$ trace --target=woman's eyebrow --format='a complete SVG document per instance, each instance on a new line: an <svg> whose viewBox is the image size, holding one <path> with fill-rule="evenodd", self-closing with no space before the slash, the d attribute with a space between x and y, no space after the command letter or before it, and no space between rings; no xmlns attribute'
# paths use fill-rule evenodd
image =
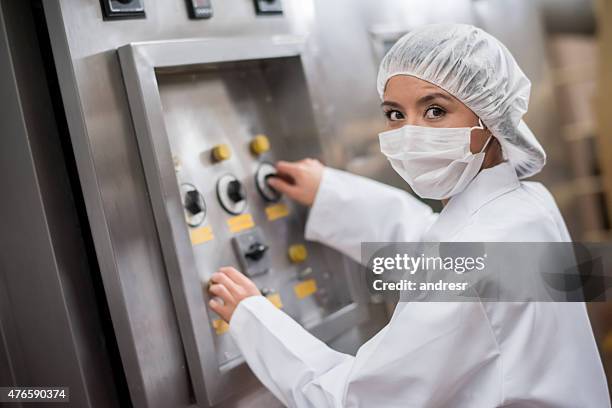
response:
<svg viewBox="0 0 612 408"><path fill-rule="evenodd" d="M453 101L453 98L445 94L439 92L435 92L435 93L428 94L422 97L421 97L417 100L417 104L420 105L424 104L433 100L437 98L441 98L451 102Z"/></svg>
<svg viewBox="0 0 612 408"><path fill-rule="evenodd" d="M393 101L384 101L381 103L381 107L388 106L394 107L402 109L403 107L401 104Z"/></svg>

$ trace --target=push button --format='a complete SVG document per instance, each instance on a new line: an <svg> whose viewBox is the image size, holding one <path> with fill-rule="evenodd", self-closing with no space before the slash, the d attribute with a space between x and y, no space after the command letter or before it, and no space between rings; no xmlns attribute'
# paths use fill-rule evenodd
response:
<svg viewBox="0 0 612 408"><path fill-rule="evenodd" d="M292 263L300 263L305 261L308 257L308 253L306 247L302 244L293 244L288 249L288 257Z"/></svg>
<svg viewBox="0 0 612 408"><path fill-rule="evenodd" d="M226 144L219 144L215 146L214 146L211 152L212 157L214 162L218 162L222 161L227 160L231 157L231 151L230 147Z"/></svg>
<svg viewBox="0 0 612 408"><path fill-rule="evenodd" d="M250 143L250 149L252 153L256 155L260 155L270 150L270 143L268 137L265 135L261 134L255 136Z"/></svg>

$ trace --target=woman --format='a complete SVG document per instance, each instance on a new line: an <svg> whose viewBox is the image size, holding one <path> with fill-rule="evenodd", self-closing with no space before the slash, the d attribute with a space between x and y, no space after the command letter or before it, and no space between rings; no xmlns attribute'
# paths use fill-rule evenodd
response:
<svg viewBox="0 0 612 408"><path fill-rule="evenodd" d="M319 241L359 260L361 241L484 241L570 241L568 231L550 193L539 183L519 181L540 171L545 162L545 152L521 119L527 108L530 84L507 49L489 34L469 25L431 25L409 32L387 53L379 70L378 87L390 129L380 135L381 150L393 167L421 197L441 200L446 205L439 215L405 192L322 165L314 160L277 164L280 177L269 181L275 189L311 208L305 234L307 239ZM389 324L351 356L332 350L263 298L250 280L234 269L226 266L212 276L211 293L218 298L210 302L211 308L230 324L230 332L254 373L285 405L303 407L500 407L605 407L610 405L603 371L584 303L433 303L419 302L398 304Z"/></svg>

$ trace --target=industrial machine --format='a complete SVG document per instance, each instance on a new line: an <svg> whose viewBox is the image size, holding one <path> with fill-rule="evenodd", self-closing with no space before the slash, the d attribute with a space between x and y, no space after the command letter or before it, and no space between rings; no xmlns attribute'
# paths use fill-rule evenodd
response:
<svg viewBox="0 0 612 408"><path fill-rule="evenodd" d="M0 111L2 218L0 297L0 384L70 386L70 404L80 407L269 407L281 405L252 375L228 333L228 326L208 309L208 279L219 266L232 265L253 279L267 299L334 348L351 354L388 321L385 306L372 303L360 284L359 266L333 250L303 239L307 209L289 201L268 185L276 161L316 157L331 165L404 187L378 152L376 133L384 126L375 87L377 65L383 54L401 34L419 24L445 18L508 30L494 33L511 45L525 43L516 32L529 37L531 55L518 54L537 90L532 111L543 112L549 98L540 70L543 45L535 17L506 22L504 9L518 10L515 1L447 1L433 13L428 1L311 0L8 0L0 2L0 86L6 108ZM521 15L532 16L530 2L522 2Z"/></svg>

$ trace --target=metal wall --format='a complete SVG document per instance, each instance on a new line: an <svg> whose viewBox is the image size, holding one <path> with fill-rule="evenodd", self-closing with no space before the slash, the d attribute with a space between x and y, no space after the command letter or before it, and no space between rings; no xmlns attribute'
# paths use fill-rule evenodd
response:
<svg viewBox="0 0 612 408"><path fill-rule="evenodd" d="M31 8L28 2L3 1L0 5L0 97L2 101L0 121L0 189L2 196L0 203L0 361L0 386L62 386L70 388L72 406L88 407L95 400L95 406L118 406L119 400L110 363L109 348L113 340L105 338L100 319L103 313L96 301L95 286L82 232L84 228L77 214L58 124L55 117Z"/></svg>

